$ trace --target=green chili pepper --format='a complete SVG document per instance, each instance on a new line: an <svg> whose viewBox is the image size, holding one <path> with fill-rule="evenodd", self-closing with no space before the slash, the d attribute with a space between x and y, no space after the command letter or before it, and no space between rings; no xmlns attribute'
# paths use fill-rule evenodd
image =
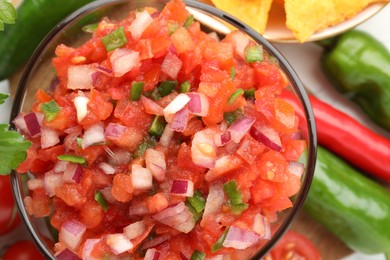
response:
<svg viewBox="0 0 390 260"><path fill-rule="evenodd" d="M80 156L72 155L62 154L64 155L59 155L58 158L59 160L71 162L73 163L84 164L86 163L86 159L85 158Z"/></svg>
<svg viewBox="0 0 390 260"><path fill-rule="evenodd" d="M390 254L390 192L380 185L361 174L341 159L323 148L319 147L317 153L317 160L314 177L309 193L304 205L304 209L315 219L335 234L352 249L358 251L368 254L386 253Z"/></svg>
<svg viewBox="0 0 390 260"><path fill-rule="evenodd" d="M225 241L229 228L230 227L226 227L226 228L223 233L219 238L212 246L212 253L216 252L217 251L218 251L223 248L223 242Z"/></svg>
<svg viewBox="0 0 390 260"><path fill-rule="evenodd" d="M190 260L201 260L205 259L206 255L206 254L198 250L195 250L192 254L190 258Z"/></svg>
<svg viewBox="0 0 390 260"><path fill-rule="evenodd" d="M112 51L123 46L127 43L127 39L124 30L125 29L121 26L112 32L102 37L102 41L107 51Z"/></svg>
<svg viewBox="0 0 390 260"><path fill-rule="evenodd" d="M185 93L190 91L191 85L189 81L184 81L180 86L179 93Z"/></svg>
<svg viewBox="0 0 390 260"><path fill-rule="evenodd" d="M239 97L243 95L244 94L244 90L240 88L236 90L229 98L227 102L227 104L229 104L230 105L235 103Z"/></svg>
<svg viewBox="0 0 390 260"><path fill-rule="evenodd" d="M6 29L1 33L0 40L0 80L6 79L22 65L31 55L37 46L51 29L64 18L71 13L86 4L93 1L91 0L41 0L39 1L23 1L17 9L18 15L17 21L11 26L6 25Z"/></svg>
<svg viewBox="0 0 390 260"><path fill-rule="evenodd" d="M229 126L235 122L236 120L241 119L244 115L244 113L242 109L238 109L238 110L231 112L225 112L224 115L224 119Z"/></svg>
<svg viewBox="0 0 390 260"><path fill-rule="evenodd" d="M107 212L108 208L108 203L106 199L105 199L103 195L100 191L96 191L94 197L95 201L98 202L98 203L102 208L104 212Z"/></svg>
<svg viewBox="0 0 390 260"><path fill-rule="evenodd" d="M193 197L189 197L188 200L191 205L198 213L202 212L205 207L206 200L205 199L199 191L195 191L193 195Z"/></svg>
<svg viewBox="0 0 390 260"><path fill-rule="evenodd" d="M162 97L166 96L170 94L175 90L178 85L178 82L173 80L168 80L161 82L159 86L157 88L158 94Z"/></svg>
<svg viewBox="0 0 390 260"><path fill-rule="evenodd" d="M41 106L42 111L44 114L45 118L47 121L51 121L55 119L61 110L61 108L56 102L53 98L51 101L44 103Z"/></svg>
<svg viewBox="0 0 390 260"><path fill-rule="evenodd" d="M255 88L252 88L245 90L244 93L245 98L250 99L256 98L255 97L255 90L256 92Z"/></svg>
<svg viewBox="0 0 390 260"><path fill-rule="evenodd" d="M133 101L137 101L141 98L142 90L143 92L144 83L142 82L134 82L133 81L130 95L130 99Z"/></svg>
<svg viewBox="0 0 390 260"><path fill-rule="evenodd" d="M242 197L241 193L237 188L237 182L235 181L230 181L224 184L224 190L229 200L229 202L232 213L236 214L240 214L245 210L248 208L248 204L243 203L242 201Z"/></svg>
<svg viewBox="0 0 390 260"><path fill-rule="evenodd" d="M149 128L149 133L155 136L161 136L164 130L167 123L166 122L163 116L155 116L150 127Z"/></svg>
<svg viewBox="0 0 390 260"><path fill-rule="evenodd" d="M250 46L245 49L245 58L247 62L252 63L260 61L264 60L263 59L263 49L261 45L256 45L254 46Z"/></svg>
<svg viewBox="0 0 390 260"><path fill-rule="evenodd" d="M390 54L385 46L370 35L364 32L356 30L352 30L330 40L319 42L325 49L321 61L321 65L324 72L340 91L346 94L347 97L357 103L368 116L375 122L384 128L390 131Z"/></svg>

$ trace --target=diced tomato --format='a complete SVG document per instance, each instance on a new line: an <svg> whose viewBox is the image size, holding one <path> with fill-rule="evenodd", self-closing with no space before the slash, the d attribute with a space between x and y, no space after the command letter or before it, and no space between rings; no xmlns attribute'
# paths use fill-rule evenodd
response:
<svg viewBox="0 0 390 260"><path fill-rule="evenodd" d="M145 72L144 77L144 91L149 91L155 88L158 83L160 77L161 71L160 64L152 64L152 66Z"/></svg>
<svg viewBox="0 0 390 260"><path fill-rule="evenodd" d="M282 153L287 161L297 161L301 156L305 150L307 146L307 144L305 140L296 140L292 139L287 141L284 143L284 150Z"/></svg>
<svg viewBox="0 0 390 260"><path fill-rule="evenodd" d="M40 103L44 103L48 102L54 98L52 97L45 92L44 90L40 89L38 89L35 95L36 100L40 102Z"/></svg>
<svg viewBox="0 0 390 260"><path fill-rule="evenodd" d="M287 176L286 174L288 163L283 156L279 153L273 150L269 150L263 154L257 164L258 167L262 178L265 180L269 180L275 182L282 182L287 180Z"/></svg>
<svg viewBox="0 0 390 260"><path fill-rule="evenodd" d="M163 9L161 13L161 16L165 18L168 22L169 20L173 21L177 21L180 25L184 25L185 22L189 16L189 12L185 9L185 5L183 1L177 0L172 0L167 3Z"/></svg>
<svg viewBox="0 0 390 260"><path fill-rule="evenodd" d="M102 222L104 213L102 207L95 201L91 200L91 201L86 202L83 206L80 211L80 218L83 223L88 227L86 228L93 228L98 226Z"/></svg>
<svg viewBox="0 0 390 260"><path fill-rule="evenodd" d="M37 149L39 145L40 144L35 144L33 143L27 150L27 156L25 160L20 164L16 170L19 173L25 173L30 170L33 164L37 157Z"/></svg>
<svg viewBox="0 0 390 260"><path fill-rule="evenodd" d="M185 53L194 49L195 47L194 43L190 34L187 29L183 28L185 27L180 27L171 35L171 39L174 46L178 54Z"/></svg>
<svg viewBox="0 0 390 260"><path fill-rule="evenodd" d="M255 204L259 204L265 200L273 197L275 193L275 188L273 183L269 181L265 180L261 178L257 178L254 182L252 187L250 189L251 193L251 197Z"/></svg>
<svg viewBox="0 0 390 260"><path fill-rule="evenodd" d="M152 121L153 117L153 116L148 114L144 111L143 106L139 106L137 102L132 102L126 99L125 100L121 100L118 102L114 111L114 116L119 119L120 119L122 124L128 126L136 127L137 129L144 130L146 131L149 127ZM133 122L137 122L137 125L134 125Z"/></svg>
<svg viewBox="0 0 390 260"><path fill-rule="evenodd" d="M275 98L274 121L274 126L277 131L284 133L289 133L296 132L298 129L298 119L295 115L295 111L294 107L287 102L279 98Z"/></svg>
<svg viewBox="0 0 390 260"><path fill-rule="evenodd" d="M118 139L113 141L115 144L122 148L124 148L130 151L133 151L137 149L144 139L146 135L146 131L144 131L141 129L134 128L132 127L128 127L128 128Z"/></svg>
<svg viewBox="0 0 390 260"><path fill-rule="evenodd" d="M45 149L39 149L38 152L38 156L41 160L46 161L51 161L55 162L59 159L57 157L62 154L64 154L65 148L64 150L64 145L58 145Z"/></svg>
<svg viewBox="0 0 390 260"><path fill-rule="evenodd" d="M149 214L154 214L159 212L168 207L169 203L167 199L163 193L157 193L147 199L147 203Z"/></svg>
<svg viewBox="0 0 390 260"><path fill-rule="evenodd" d="M114 176L113 180L113 184L111 192L115 199L121 202L127 202L131 200L133 196L133 192L134 188L133 189L131 178L129 174L119 173Z"/></svg>
<svg viewBox="0 0 390 260"><path fill-rule="evenodd" d="M234 64L233 57L233 48L232 44L226 42L208 41L210 42L205 42L204 41L202 45L200 45L203 57L208 61L217 61L221 68L227 70L227 71L231 69L231 68Z"/></svg>
<svg viewBox="0 0 390 260"><path fill-rule="evenodd" d="M77 207L77 208L83 205L86 201L86 199L82 194L79 189L77 184L67 183L62 185L55 188L55 195L59 198L60 198L69 206L73 207Z"/></svg>
<svg viewBox="0 0 390 260"><path fill-rule="evenodd" d="M68 220L71 219L78 219L78 214L77 209L74 208L69 206L62 200L54 196L53 201L53 205L55 210L53 214L50 219L50 223L55 229L60 230L63 223Z"/></svg>
<svg viewBox="0 0 390 260"><path fill-rule="evenodd" d="M224 111L225 112L232 112L236 111L241 108L245 106L246 102L246 98L245 100L244 96L239 96L234 102L230 104L226 104Z"/></svg>
<svg viewBox="0 0 390 260"><path fill-rule="evenodd" d="M276 64L272 63L269 59L265 57L265 59L261 62L257 62L252 65L255 71L255 77L256 81L259 85L259 87L269 87L273 88L273 91L279 94L283 88L287 87L289 83L288 82L285 75L279 69Z"/></svg>
<svg viewBox="0 0 390 260"><path fill-rule="evenodd" d="M88 112L84 119L80 122L80 124L85 125L90 125L106 119L110 116L113 110L113 105L109 100L109 96L103 94L97 90L93 89L92 89L90 94L88 106Z"/></svg>
<svg viewBox="0 0 390 260"><path fill-rule="evenodd" d="M194 164L191 157L191 148L187 144L183 142L180 146L180 148L177 155L177 163L180 168L186 169L190 169L197 170L201 172L205 171L203 170L205 169L201 167Z"/></svg>
<svg viewBox="0 0 390 260"><path fill-rule="evenodd" d="M250 135L245 135L245 136L241 142L239 147L236 152L243 159L249 164L252 165L255 161L257 156L262 153L265 149L266 147L261 143L252 138Z"/></svg>
<svg viewBox="0 0 390 260"><path fill-rule="evenodd" d="M51 202L44 189L37 189L32 192L32 197L28 196L24 198L24 203L25 203L28 214L37 217L44 217L49 215L50 213L50 206Z"/></svg>

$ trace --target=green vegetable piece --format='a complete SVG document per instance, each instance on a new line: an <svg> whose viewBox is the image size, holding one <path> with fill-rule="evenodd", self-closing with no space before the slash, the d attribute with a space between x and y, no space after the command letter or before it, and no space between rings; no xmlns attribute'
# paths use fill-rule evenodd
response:
<svg viewBox="0 0 390 260"><path fill-rule="evenodd" d="M42 104L41 107L42 111L44 114L45 118L47 121L51 121L55 119L61 110L61 107L57 104L55 100L54 99L50 101Z"/></svg>
<svg viewBox="0 0 390 260"><path fill-rule="evenodd" d="M98 23L92 23L94 24L89 24L82 27L82 31L89 33L93 33L98 27Z"/></svg>
<svg viewBox="0 0 390 260"><path fill-rule="evenodd" d="M169 35L173 34L180 26L177 22L168 22L167 26L168 28Z"/></svg>
<svg viewBox="0 0 390 260"><path fill-rule="evenodd" d="M199 191L195 191L193 197L189 197L188 200L189 202L195 210L199 213L203 211L205 207L206 201L206 200Z"/></svg>
<svg viewBox="0 0 390 260"><path fill-rule="evenodd" d="M190 15L186 20L184 24L184 27L187 29L193 24L194 20L194 16L192 15Z"/></svg>
<svg viewBox="0 0 390 260"><path fill-rule="evenodd" d="M158 93L160 97L162 97L166 96L170 94L177 88L178 84L178 82L173 80L167 80L162 82L161 82L159 86L157 88Z"/></svg>
<svg viewBox="0 0 390 260"><path fill-rule="evenodd" d="M104 197L102 193L100 191L96 191L94 197L95 201L99 202L98 203L102 208L104 212L107 212L109 205L108 207L108 203L107 201Z"/></svg>
<svg viewBox="0 0 390 260"><path fill-rule="evenodd" d="M233 81L236 75L236 71L234 67L231 67L230 72L230 80Z"/></svg>
<svg viewBox="0 0 390 260"><path fill-rule="evenodd" d="M3 31L4 29L4 23L7 24L14 24L18 16L17 12L14 6L9 2L4 0L0 0L0 31Z"/></svg>
<svg viewBox="0 0 390 260"><path fill-rule="evenodd" d="M240 88L236 90L229 98L227 102L228 105L234 104L237 100L238 98L244 94L244 90Z"/></svg>
<svg viewBox="0 0 390 260"><path fill-rule="evenodd" d="M0 105L4 103L5 101L9 96L9 94L6 94L0 93Z"/></svg>
<svg viewBox="0 0 390 260"><path fill-rule="evenodd" d="M250 99L256 98L255 97L255 88L252 88L245 90L244 93L245 98Z"/></svg>
<svg viewBox="0 0 390 260"><path fill-rule="evenodd" d="M184 81L181 85L179 89L179 93L186 93L190 91L191 85L189 81Z"/></svg>
<svg viewBox="0 0 390 260"><path fill-rule="evenodd" d="M80 137L76 137L77 146L80 148L82 148L82 143L83 139Z"/></svg>
<svg viewBox="0 0 390 260"><path fill-rule="evenodd" d="M127 43L127 39L124 30L125 29L121 26L112 32L102 37L102 41L105 47L108 52L112 51L123 46Z"/></svg>
<svg viewBox="0 0 390 260"><path fill-rule="evenodd" d="M263 60L263 48L261 45L258 45L254 46L250 46L245 49L245 57L247 62L250 63L258 62Z"/></svg>
<svg viewBox="0 0 390 260"><path fill-rule="evenodd" d="M147 149L155 147L157 143L157 141L153 136L151 137L149 136L144 139L144 140L140 145L134 155L134 158L141 157Z"/></svg>
<svg viewBox="0 0 390 260"><path fill-rule="evenodd" d="M83 157L74 155L62 154L64 155L59 155L58 158L59 160L71 162L73 163L84 164L86 163L86 159Z"/></svg>
<svg viewBox="0 0 390 260"><path fill-rule="evenodd" d="M223 242L225 241L229 228L228 226L224 231L220 238L218 239L216 243L213 244L211 250L212 248L212 253L214 253L218 251L223 248Z"/></svg>
<svg viewBox="0 0 390 260"><path fill-rule="evenodd" d="M5 124L0 124L0 175L5 175L10 174L11 170L15 170L25 159L27 156L27 149L31 146L31 142L25 140L25 138L16 131L9 130L9 125Z"/></svg>
<svg viewBox="0 0 390 260"><path fill-rule="evenodd" d="M224 186L224 190L229 200L230 205L237 205L242 204L242 197L240 192L237 188L237 183L234 179L234 181L230 181L225 183Z"/></svg>
<svg viewBox="0 0 390 260"><path fill-rule="evenodd" d="M148 132L153 135L159 137L161 136L164 130L167 123L164 118L163 116L155 116L150 127L149 128Z"/></svg>
<svg viewBox="0 0 390 260"><path fill-rule="evenodd" d="M236 205L231 205L230 210L231 208L231 212L237 215L239 215L244 211L247 209L248 209L249 205L245 203L241 203Z"/></svg>
<svg viewBox="0 0 390 260"><path fill-rule="evenodd" d="M238 110L231 112L225 112L224 115L224 119L229 126L235 122L236 120L241 119L244 115L244 113L242 109L238 109Z"/></svg>
<svg viewBox="0 0 390 260"><path fill-rule="evenodd" d="M190 260L204 260L206 256L206 254L198 250L195 250L192 254L190 258Z"/></svg>
<svg viewBox="0 0 390 260"><path fill-rule="evenodd" d="M192 213L194 221L196 222L201 219L201 218L203 214L202 212L198 212L192 205L189 201L186 201L185 204L191 213Z"/></svg>
<svg viewBox="0 0 390 260"><path fill-rule="evenodd" d="M143 82L135 82L135 80L132 84L131 92L130 95L130 99L133 101L138 101L141 97L141 95L143 90L144 84Z"/></svg>

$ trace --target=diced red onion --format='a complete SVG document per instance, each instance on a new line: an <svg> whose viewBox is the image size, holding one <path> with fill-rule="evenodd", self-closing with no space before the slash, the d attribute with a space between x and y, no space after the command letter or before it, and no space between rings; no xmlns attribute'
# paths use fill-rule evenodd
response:
<svg viewBox="0 0 390 260"><path fill-rule="evenodd" d="M135 190L140 190L151 189L153 186L153 176L151 172L146 168L143 168L141 165L137 164L133 164L132 167L131 176L132 184Z"/></svg>
<svg viewBox="0 0 390 260"><path fill-rule="evenodd" d="M102 240L100 239L86 239L86 240L83 247L82 252L82 258L86 260L97 260L99 259L91 255L92 252L95 246L96 245Z"/></svg>
<svg viewBox="0 0 390 260"><path fill-rule="evenodd" d="M211 129L206 129L195 133L193 138L191 148L191 155L193 163L199 166L209 168L213 168L215 164L216 158L216 151L217 147L214 142L214 136L216 132Z"/></svg>
<svg viewBox="0 0 390 260"><path fill-rule="evenodd" d="M170 235L162 235L157 237L152 240L151 240L144 242L141 248L141 250L143 250L155 247L161 244L170 239Z"/></svg>
<svg viewBox="0 0 390 260"><path fill-rule="evenodd" d="M145 161L147 169L151 172L153 176L157 181L162 182L165 180L166 164L164 152L153 149L150 148L145 151Z"/></svg>
<svg viewBox="0 0 390 260"><path fill-rule="evenodd" d="M248 117L244 117L234 122L228 129L228 130L231 134L231 138L233 142L238 143L241 141L241 140L250 129L255 121L256 120Z"/></svg>
<svg viewBox="0 0 390 260"><path fill-rule="evenodd" d="M68 248L72 250L76 250L77 249L86 230L86 226L82 223L76 220L72 219L65 221L62 225L59 234L59 241L64 243Z"/></svg>
<svg viewBox="0 0 390 260"><path fill-rule="evenodd" d="M231 226L228 231L225 240L223 241L223 245L224 247L233 248L241 250L245 249L253 245L257 242L259 241L260 237L259 235L252 231L243 229L233 226Z"/></svg>
<svg viewBox="0 0 390 260"><path fill-rule="evenodd" d="M49 127L42 126L41 129L41 148L44 149L51 147L59 143L60 141L59 134L55 129L47 128Z"/></svg>
<svg viewBox="0 0 390 260"><path fill-rule="evenodd" d="M181 70L183 63L176 55L170 52L168 52L168 53L165 57L161 65L161 71L168 76L173 79L176 79L180 70Z"/></svg>
<svg viewBox="0 0 390 260"><path fill-rule="evenodd" d="M144 107L146 113L154 115L163 115L163 108L151 99L147 98L142 95L141 96L141 101Z"/></svg>
<svg viewBox="0 0 390 260"><path fill-rule="evenodd" d="M65 182L70 183L80 183L83 173L83 167L78 164L73 163L69 163L64 173L63 174L63 178Z"/></svg>
<svg viewBox="0 0 390 260"><path fill-rule="evenodd" d="M94 64L72 65L71 64L68 68L68 77L67 88L70 89L92 89L93 87L93 81L92 76L96 71L96 65L94 62Z"/></svg>
<svg viewBox="0 0 390 260"><path fill-rule="evenodd" d="M118 48L116 49L115 49L110 57L110 62L111 62L115 78L116 77L120 77L122 76L133 69L133 68L138 66L140 61L139 54L138 52L131 50L122 48Z"/></svg>
<svg viewBox="0 0 390 260"><path fill-rule="evenodd" d="M113 73L112 69L106 67L99 64L96 67L96 69L97 71L105 74L109 76L112 76L112 72Z"/></svg>
<svg viewBox="0 0 390 260"><path fill-rule="evenodd" d="M125 235L120 233L115 233L117 234L110 234L106 235L105 239L106 243L114 254L118 255L125 252L130 250L133 248L133 244L131 242Z"/></svg>
<svg viewBox="0 0 390 260"><path fill-rule="evenodd" d="M161 252L156 250L155 248L149 248L146 252L144 259L145 260L159 260L161 256Z"/></svg>
<svg viewBox="0 0 390 260"><path fill-rule="evenodd" d="M61 173L55 173L55 172L51 170L51 171L45 173L44 180L44 184L47 195L51 197L55 195L55 188L60 186L63 185L64 181L63 174Z"/></svg>
<svg viewBox="0 0 390 260"><path fill-rule="evenodd" d="M163 132L160 138L159 143L164 147L168 147L174 134L174 131L172 129L171 124L167 124L165 127Z"/></svg>
<svg viewBox="0 0 390 260"><path fill-rule="evenodd" d="M288 171L293 174L300 178L302 177L304 170L304 164L299 162L291 161L288 166Z"/></svg>
<svg viewBox="0 0 390 260"><path fill-rule="evenodd" d="M141 220L128 225L129 226L124 227L123 230L124 233L128 239L133 239L141 235L146 229L145 224L143 220Z"/></svg>
<svg viewBox="0 0 390 260"><path fill-rule="evenodd" d="M66 169L69 162L65 161L64 161L58 160L60 161L57 161L53 169L54 172L57 173L64 172Z"/></svg>
<svg viewBox="0 0 390 260"><path fill-rule="evenodd" d="M175 179L177 180L173 180L171 190L171 194L179 195L181 196L192 197L194 193L194 184L192 181L188 180L179 180Z"/></svg>
<svg viewBox="0 0 390 260"><path fill-rule="evenodd" d="M185 94L182 93L178 95L163 109L164 116L166 117L167 115L174 114L185 107L190 100L190 97Z"/></svg>
<svg viewBox="0 0 390 260"><path fill-rule="evenodd" d="M188 108L192 114L203 117L208 115L209 109L209 101L207 96L206 96L202 93L195 92L191 92L186 94L190 97L190 101L188 104Z"/></svg>
<svg viewBox="0 0 390 260"><path fill-rule="evenodd" d="M104 133L104 128L102 123L96 123L88 128L85 132L81 143L82 148L84 149L90 146L100 144L105 142L106 141Z"/></svg>
<svg viewBox="0 0 390 260"><path fill-rule="evenodd" d="M263 126L255 127L255 126L251 128L250 133L252 137L258 141L262 142L263 144L269 148L279 152L282 150L282 146L280 138L277 132L272 128L265 125L261 125Z"/></svg>
<svg viewBox="0 0 390 260"><path fill-rule="evenodd" d="M260 239L264 239L269 240L271 237L271 227L268 218L260 214L256 214L254 218L253 226L252 227L253 231L260 235Z"/></svg>
<svg viewBox="0 0 390 260"><path fill-rule="evenodd" d="M89 98L85 96L76 96L73 101L76 111L78 122L81 122L85 117L88 113L88 108Z"/></svg>
<svg viewBox="0 0 390 260"><path fill-rule="evenodd" d="M124 132L126 132L128 128L127 127L120 124L114 123L109 123L106 129L104 134L107 139L110 140L118 140Z"/></svg>
<svg viewBox="0 0 390 260"><path fill-rule="evenodd" d="M67 249L65 249L61 251L57 254L55 256L56 259L59 260L81 260L81 259L77 254L66 248ZM84 259L86 259L85 257Z"/></svg>
<svg viewBox="0 0 390 260"><path fill-rule="evenodd" d="M27 185L28 185L28 189L32 191L38 189L43 188L45 187L44 182L44 180L40 178L36 178L28 180Z"/></svg>
<svg viewBox="0 0 390 260"><path fill-rule="evenodd" d="M222 206L225 200L223 186L223 184L219 183L215 183L210 186L208 195L206 201L205 207L203 215L203 218L207 217L207 216L215 214L220 211L220 209Z"/></svg>
<svg viewBox="0 0 390 260"><path fill-rule="evenodd" d="M195 225L195 221L192 214L184 203L185 202L181 202L173 206L169 207L152 216L152 218L183 233L188 233L193 229Z"/></svg>
<svg viewBox="0 0 390 260"><path fill-rule="evenodd" d="M116 170L115 169L114 167L109 164L105 162L100 162L98 165L98 166L105 174L110 175L114 174Z"/></svg>
<svg viewBox="0 0 390 260"><path fill-rule="evenodd" d="M184 132L187 127L187 125L189 118L189 111L187 108L183 108L176 113L174 114L171 126L172 126L172 130L176 131L177 132Z"/></svg>
<svg viewBox="0 0 390 260"><path fill-rule="evenodd" d="M131 160L132 159L131 154L130 152L124 149L118 148L113 150L113 151L111 150L107 147L105 147L105 150L109 152L107 153L111 156L108 157L108 163L112 165L117 166L125 164L128 164Z"/></svg>
<svg viewBox="0 0 390 260"><path fill-rule="evenodd" d="M144 10L144 11L136 13L136 18L131 24L129 27L129 29L133 38L136 40L138 40L141 36L144 30L152 23L153 19L150 15L147 10Z"/></svg>
<svg viewBox="0 0 390 260"><path fill-rule="evenodd" d="M44 116L42 113L36 112L31 112L31 113L19 115L13 122L18 129L27 134L31 137L33 138L38 137L41 133L41 129L42 123Z"/></svg>
<svg viewBox="0 0 390 260"><path fill-rule="evenodd" d="M235 51L241 58L245 59L245 50L247 46L249 43L249 38L246 36L240 31L235 31L230 35L232 40Z"/></svg>
<svg viewBox="0 0 390 260"><path fill-rule="evenodd" d="M231 141L231 132L229 131L223 131L225 132L218 133L214 135L214 143L218 146L220 147L223 146Z"/></svg>

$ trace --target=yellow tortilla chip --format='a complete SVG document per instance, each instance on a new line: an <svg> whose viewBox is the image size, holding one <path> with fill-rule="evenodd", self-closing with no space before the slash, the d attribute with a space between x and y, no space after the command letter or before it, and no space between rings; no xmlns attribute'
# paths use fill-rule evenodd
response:
<svg viewBox="0 0 390 260"><path fill-rule="evenodd" d="M273 0L211 0L216 7L234 16L242 21L247 24L261 34L263 34L265 30L268 19L268 14L270 10L271 6Z"/></svg>

